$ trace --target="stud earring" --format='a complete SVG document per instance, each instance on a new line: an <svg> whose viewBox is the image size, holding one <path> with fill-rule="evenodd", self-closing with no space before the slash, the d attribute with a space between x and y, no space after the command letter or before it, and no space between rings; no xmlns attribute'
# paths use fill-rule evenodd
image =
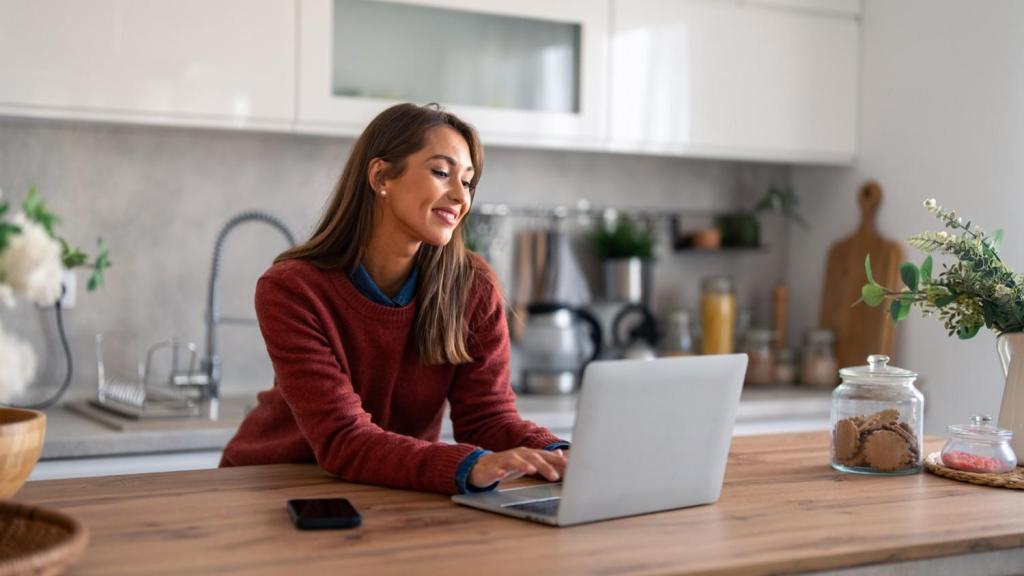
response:
<svg viewBox="0 0 1024 576"><path fill-rule="evenodd" d="M380 195L382 198L387 196L387 191L384 189L381 189L380 191Z"/></svg>

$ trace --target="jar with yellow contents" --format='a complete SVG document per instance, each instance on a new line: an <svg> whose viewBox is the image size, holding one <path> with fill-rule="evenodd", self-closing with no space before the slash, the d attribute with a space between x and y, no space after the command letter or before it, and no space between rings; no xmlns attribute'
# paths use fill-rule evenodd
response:
<svg viewBox="0 0 1024 576"><path fill-rule="evenodd" d="M712 276L704 279L702 283L701 318L703 337L700 350L704 354L728 354L734 351L734 332L736 316L736 302L732 278L727 276Z"/></svg>

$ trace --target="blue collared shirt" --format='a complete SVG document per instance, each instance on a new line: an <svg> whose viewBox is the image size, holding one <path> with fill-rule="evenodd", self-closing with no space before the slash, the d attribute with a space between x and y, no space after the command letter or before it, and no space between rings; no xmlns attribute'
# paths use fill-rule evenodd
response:
<svg viewBox="0 0 1024 576"><path fill-rule="evenodd" d="M414 267L402 286L397 295L393 298L388 297L378 286L361 263L351 272L350 278L356 288L369 299L378 304L391 307L403 307L411 303L415 295L418 281L418 269Z"/></svg>
<svg viewBox="0 0 1024 576"><path fill-rule="evenodd" d="M375 303L390 307L403 307L411 303L415 295L418 281L418 269L414 267L394 299L389 297L378 287L361 262L349 277L360 293ZM498 482L484 488L477 488L470 484L468 480L471 470L481 456L492 452L478 448L468 455L459 463L456 473L456 484L460 493L466 493L483 492L493 490L498 486ZM565 449L569 448L569 443L564 441L554 443L544 448L546 450Z"/></svg>

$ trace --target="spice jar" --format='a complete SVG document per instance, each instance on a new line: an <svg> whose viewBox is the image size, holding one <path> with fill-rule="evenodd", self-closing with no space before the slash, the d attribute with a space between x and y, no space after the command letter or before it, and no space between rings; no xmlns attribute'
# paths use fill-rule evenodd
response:
<svg viewBox="0 0 1024 576"><path fill-rule="evenodd" d="M765 329L749 329L746 334L746 338L742 351L748 355L748 363L745 381L746 385L764 386L774 383L775 377L774 352L772 348L773 331Z"/></svg>
<svg viewBox="0 0 1024 576"><path fill-rule="evenodd" d="M736 304L732 279L727 276L715 276L704 279L702 285L701 317L702 325L702 343L701 350L703 354L725 354L732 353L734 349L733 342L736 312Z"/></svg>
<svg viewBox="0 0 1024 576"><path fill-rule="evenodd" d="M666 319L665 333L660 342L658 351L660 356L686 356L694 354L694 339L692 333L690 321L690 311L683 309L672 311Z"/></svg>
<svg viewBox="0 0 1024 576"><path fill-rule="evenodd" d="M1010 444L1013 432L1008 430L997 428L991 425L991 417L979 415L972 417L971 425L952 425L948 427L950 438L941 451L941 459L944 466L970 472L993 473L999 474L1014 470L1017 464L1017 458Z"/></svg>
<svg viewBox="0 0 1024 576"><path fill-rule="evenodd" d="M795 383L797 375L797 369L793 350L788 348L783 348L775 350L775 383L791 385Z"/></svg>
<svg viewBox="0 0 1024 576"><path fill-rule="evenodd" d="M918 374L904 369L888 366L889 357L882 355L868 356L868 365L841 369L840 374L843 381L833 392L831 413L832 435L831 455L833 468L845 472L886 475L917 473L922 469L921 441L923 437L923 397L913 384Z"/></svg>
<svg viewBox="0 0 1024 576"><path fill-rule="evenodd" d="M806 333L800 368L800 383L810 386L827 387L835 387L838 367L833 351L835 337L833 331L821 329L813 329Z"/></svg>

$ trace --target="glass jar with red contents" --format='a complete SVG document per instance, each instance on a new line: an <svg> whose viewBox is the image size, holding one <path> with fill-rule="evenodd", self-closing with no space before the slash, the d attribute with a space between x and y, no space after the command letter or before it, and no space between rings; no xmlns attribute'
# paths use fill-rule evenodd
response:
<svg viewBox="0 0 1024 576"><path fill-rule="evenodd" d="M952 425L948 427L950 438L941 451L941 459L944 466L968 472L991 473L997 474L1011 471L1017 466L1017 458L1009 443L1013 435L1012 431L998 428L991 425L991 417L979 415L972 417L971 425Z"/></svg>

